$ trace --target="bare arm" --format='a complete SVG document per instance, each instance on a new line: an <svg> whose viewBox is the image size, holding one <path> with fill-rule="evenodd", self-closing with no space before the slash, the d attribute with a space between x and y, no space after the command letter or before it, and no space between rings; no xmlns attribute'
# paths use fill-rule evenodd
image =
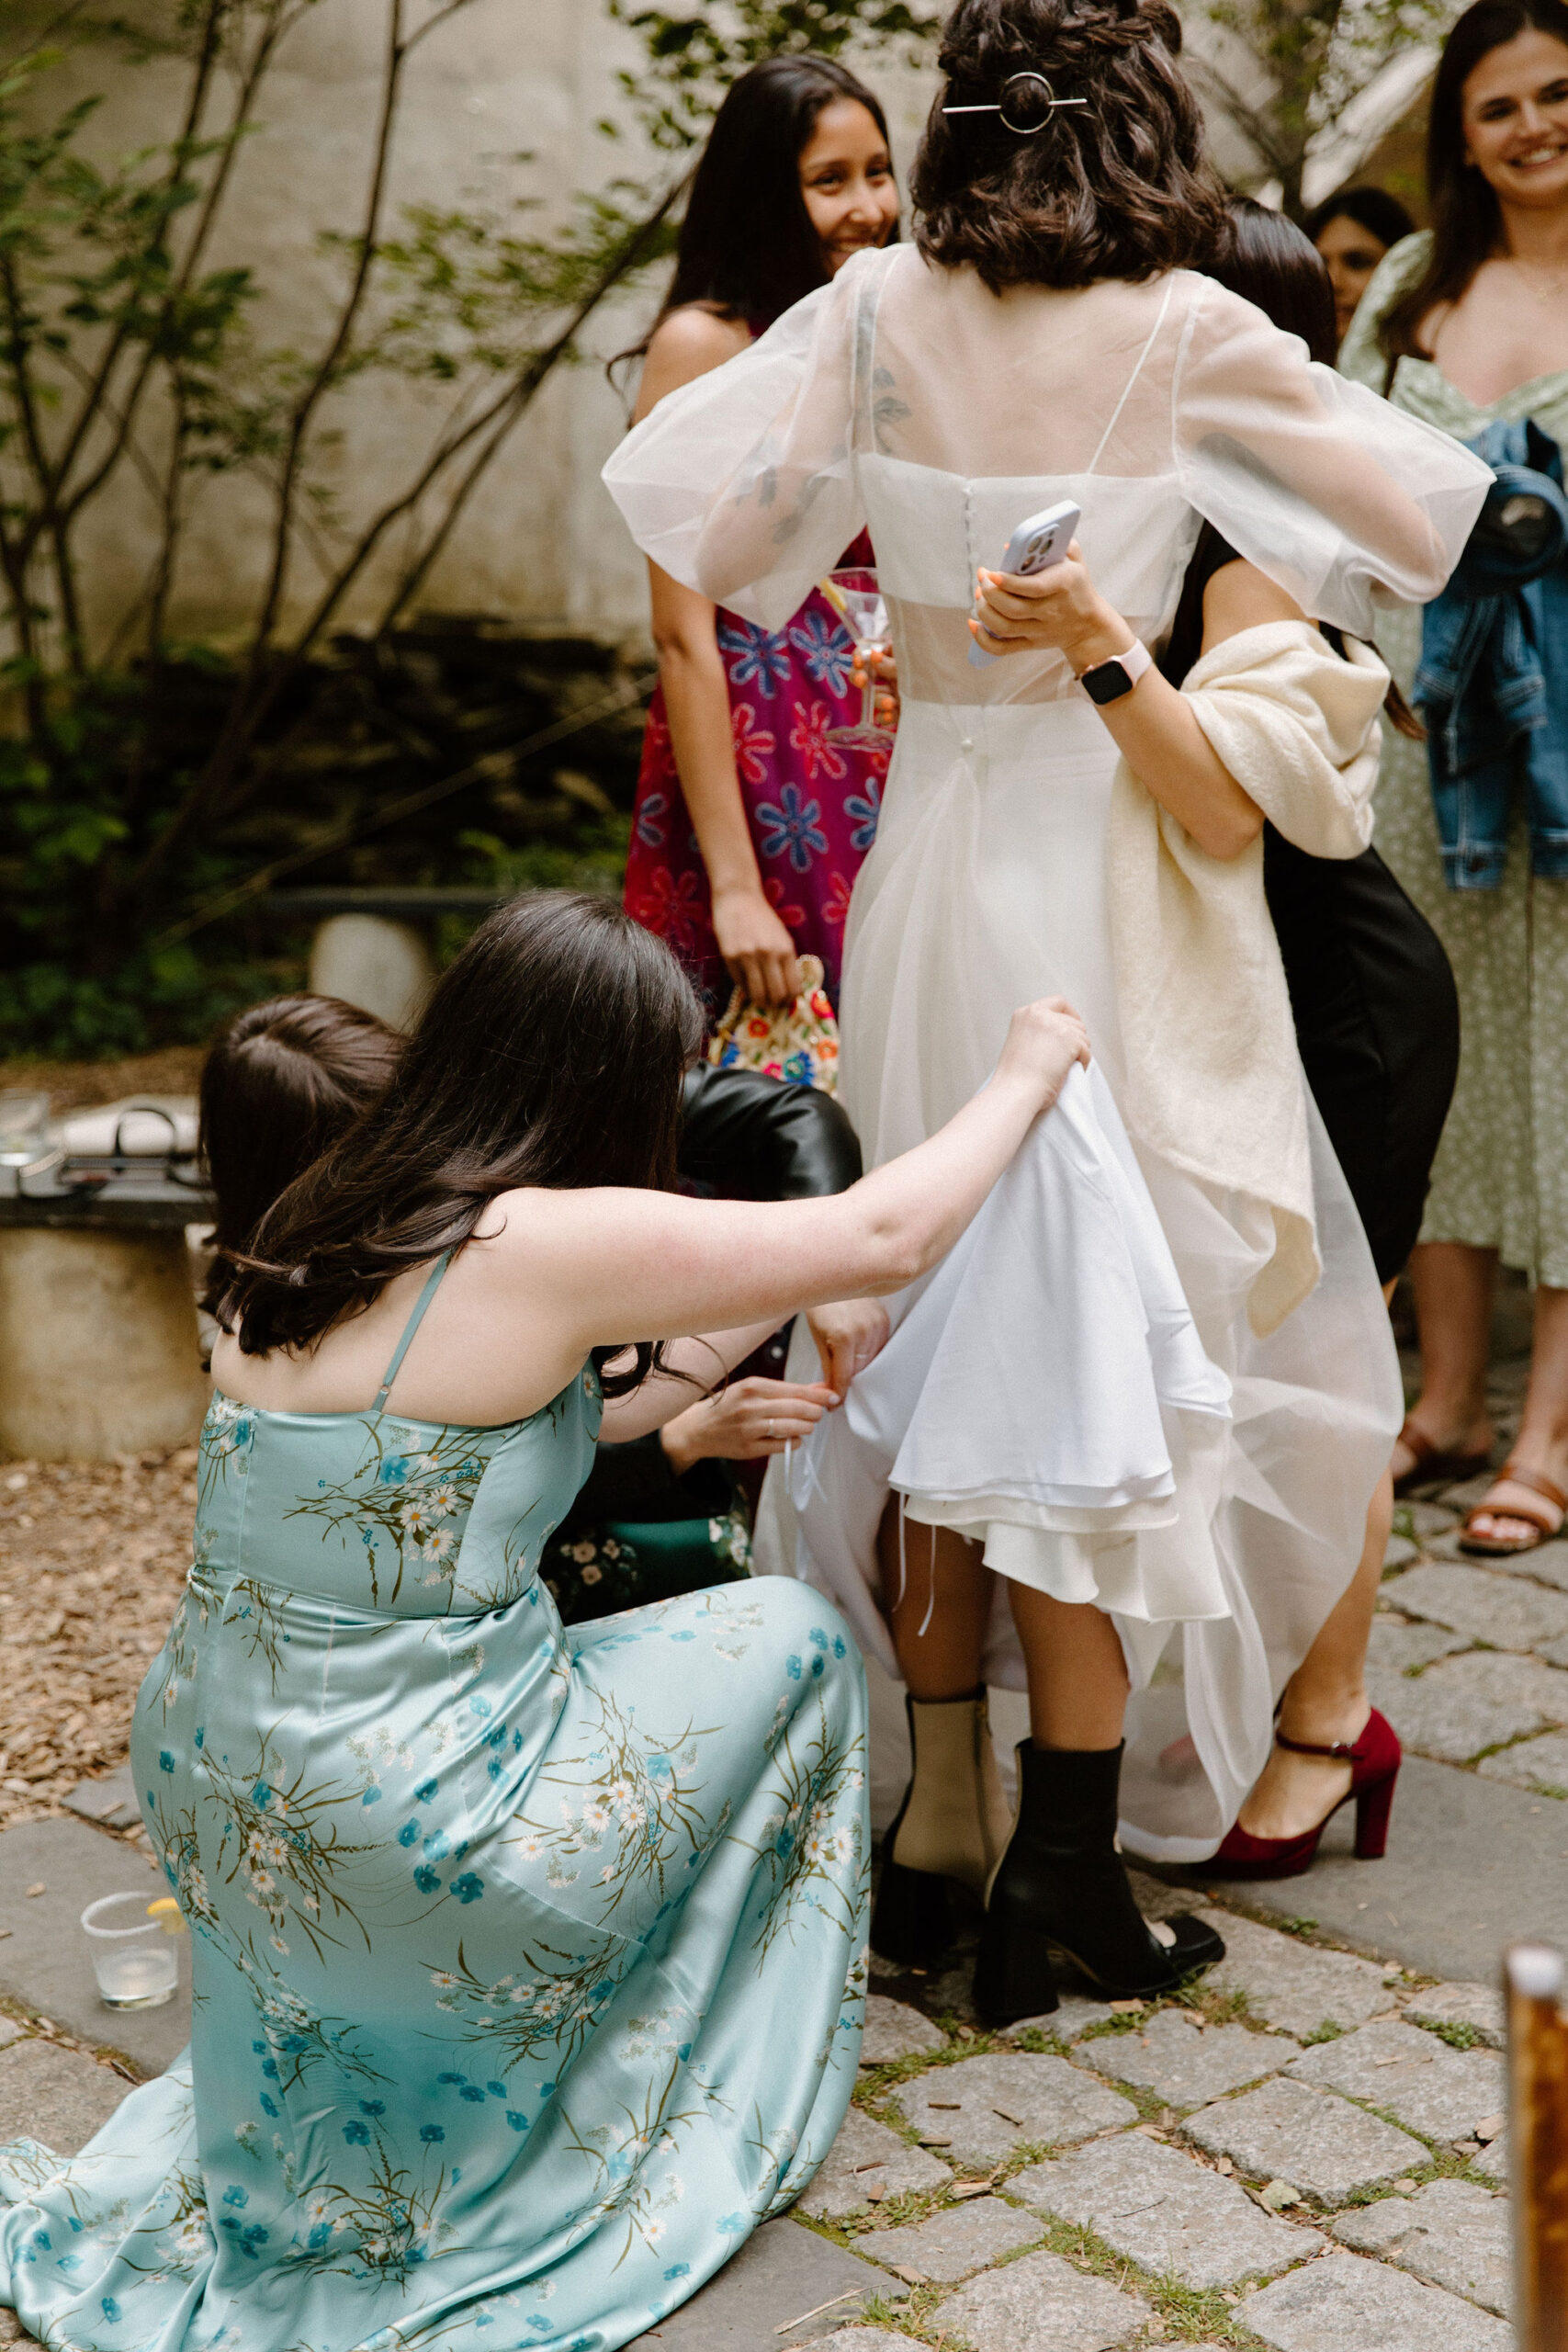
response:
<svg viewBox="0 0 1568 2352"><path fill-rule="evenodd" d="M1148 671L1131 693L1098 708L1100 717L1139 781L1209 854L1226 861L1241 854L1261 831L1263 814L1214 753L1187 698L1156 670ZM1128 650L1134 642L1133 630L1096 590L1076 540L1066 560L1032 578L1013 577L980 571L976 635L986 650L999 654L1048 645L1066 653L1077 674ZM1203 651L1248 628L1271 621L1305 619L1299 605L1255 567L1238 561L1216 573L1205 591Z"/></svg>
<svg viewBox="0 0 1568 2352"><path fill-rule="evenodd" d="M765 897L736 771L727 676L716 639L715 604L649 562L651 623L676 768L709 880L715 935L728 967L753 1001L784 1003L798 993L799 977L792 936ZM637 422L668 392L721 365L748 344L745 326L693 306L671 314L650 341L637 411Z"/></svg>
<svg viewBox="0 0 1568 2352"><path fill-rule="evenodd" d="M605 1402L600 1433L605 1442L625 1443L663 1427L698 1402L728 1373L773 1336L780 1317L722 1331L678 1340L666 1345L662 1367L651 1374L633 1393Z"/></svg>

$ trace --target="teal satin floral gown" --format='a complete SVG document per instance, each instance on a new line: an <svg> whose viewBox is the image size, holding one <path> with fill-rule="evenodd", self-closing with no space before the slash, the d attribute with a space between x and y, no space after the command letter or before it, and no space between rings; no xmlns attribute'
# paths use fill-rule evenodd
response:
<svg viewBox="0 0 1568 2352"><path fill-rule="evenodd" d="M214 1399L202 1439L195 1560L185 1599L137 1703L131 1758L145 1820L192 1933L192 2048L71 2160L23 2140L0 2152L0 2295L43 2340L95 2352L610 2352L660 2319L802 2189L833 2141L854 2083L863 2009L867 1850L863 1679L858 1655L829 1605L791 1579L730 1584L565 1632L536 1571L545 1544L588 1471L601 1406L591 1367L537 1414L501 1428L435 1427L385 1411L385 1395L442 1269L436 1269L369 1413L297 1416Z"/></svg>

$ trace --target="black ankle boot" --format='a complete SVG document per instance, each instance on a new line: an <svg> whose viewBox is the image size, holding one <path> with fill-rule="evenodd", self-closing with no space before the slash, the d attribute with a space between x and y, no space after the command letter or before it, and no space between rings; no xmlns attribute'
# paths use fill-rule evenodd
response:
<svg viewBox="0 0 1568 2352"><path fill-rule="evenodd" d="M1168 1923L1175 1939L1167 1946L1152 1932L1139 1912L1115 1844L1122 1747L1099 1751L1049 1751L1026 1741L1019 1745L1020 1805L1013 1836L992 1883L975 1979L976 2006L992 2026L1054 2010L1058 2003L1047 1947L1057 1944L1110 1999L1146 1998L1175 1990L1185 1975L1224 1956L1222 1939L1190 1914Z"/></svg>
<svg viewBox="0 0 1568 2352"><path fill-rule="evenodd" d="M985 1687L948 1701L919 1701L905 1697L914 1769L899 1811L886 1834L869 1940L878 1955L908 1965L930 1965L950 1946L955 1932L949 1882L966 1885L981 1902L1006 1842L1010 1823L992 1750Z"/></svg>

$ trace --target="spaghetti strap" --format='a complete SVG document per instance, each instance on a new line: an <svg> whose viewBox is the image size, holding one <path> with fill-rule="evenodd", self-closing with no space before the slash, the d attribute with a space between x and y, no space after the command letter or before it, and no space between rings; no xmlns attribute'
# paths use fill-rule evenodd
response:
<svg viewBox="0 0 1568 2352"><path fill-rule="evenodd" d="M1164 324L1174 289L1175 278L1173 275L1168 278L1164 296L1154 325L1141 351L1087 469L1089 475L1093 475L1130 396L1141 375L1145 361Z"/></svg>
<svg viewBox="0 0 1568 2352"><path fill-rule="evenodd" d="M450 1263L454 1252L447 1250L440 1256L426 1281L407 1321L377 1395L373 1409L378 1414L384 1410L389 1394L428 1307Z"/></svg>

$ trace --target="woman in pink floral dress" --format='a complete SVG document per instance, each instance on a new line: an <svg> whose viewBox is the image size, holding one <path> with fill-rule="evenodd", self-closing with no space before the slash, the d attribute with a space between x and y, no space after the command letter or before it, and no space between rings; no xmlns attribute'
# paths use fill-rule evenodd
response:
<svg viewBox="0 0 1568 2352"><path fill-rule="evenodd" d="M828 741L861 713L851 637L828 600L815 589L784 629L771 632L714 605L650 564L653 630L660 668L645 738L625 888L626 909L676 948L715 1010L722 1011L733 979L758 1003L786 1002L799 991L798 956L819 956L836 1003L844 925L853 879L875 835L886 753ZM831 60L795 55L766 60L734 85L719 112L694 181L669 300L649 342L637 419L667 392L728 360L788 305L829 278L854 250L885 243L897 232L897 201L882 109L871 92ZM845 565L874 561L863 534L842 556Z"/></svg>

